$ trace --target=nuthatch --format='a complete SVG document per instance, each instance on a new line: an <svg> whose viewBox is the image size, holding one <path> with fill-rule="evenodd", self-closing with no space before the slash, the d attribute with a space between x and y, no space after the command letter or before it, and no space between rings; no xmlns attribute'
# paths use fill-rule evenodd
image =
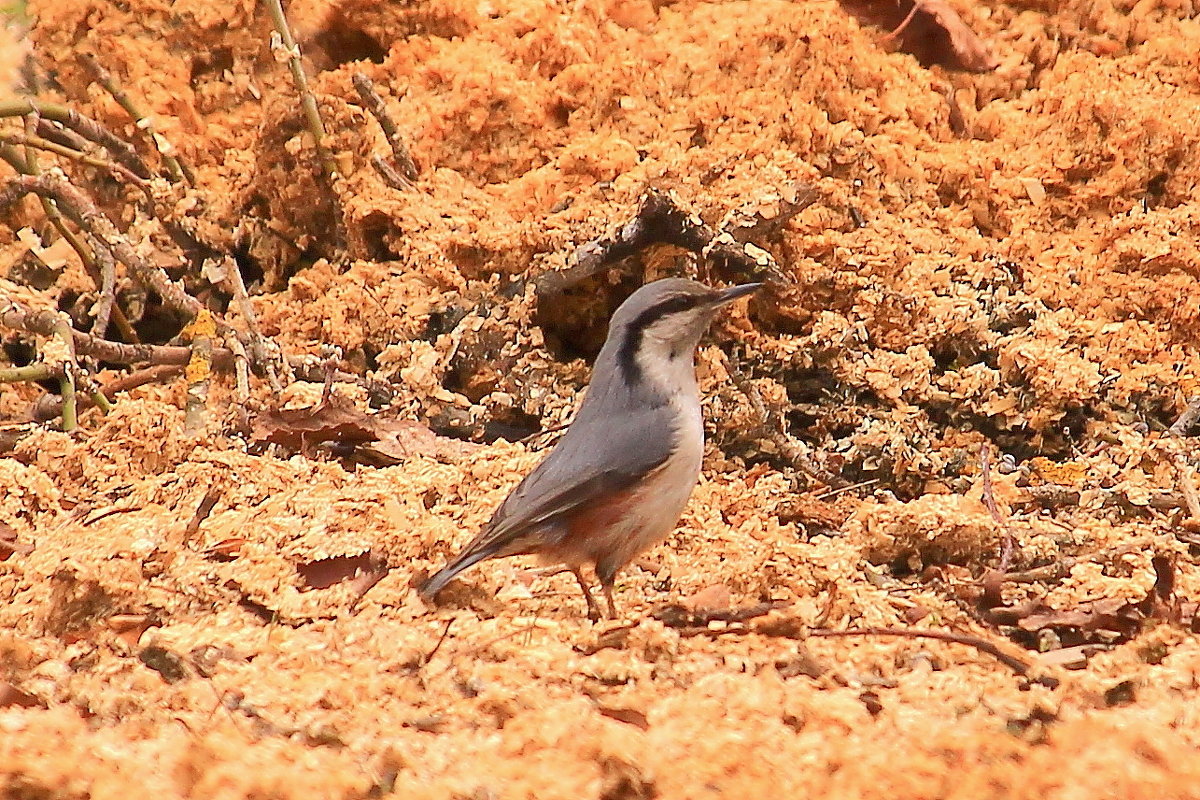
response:
<svg viewBox="0 0 1200 800"><path fill-rule="evenodd" d="M732 301L756 291L762 284L744 284L720 291L687 279L665 279L648 284L632 294L614 313L605 343L594 365L593 379L571 425L554 449L506 498L476 538L420 588L420 595L429 599L460 572L486 559L535 553L548 563L564 563L577 578L586 598L589 618L599 620L600 609L580 568L592 564L605 596L610 618L616 616L612 593L615 575L637 555L666 537L673 530L700 475L704 436L694 359L695 347L718 311Z"/></svg>

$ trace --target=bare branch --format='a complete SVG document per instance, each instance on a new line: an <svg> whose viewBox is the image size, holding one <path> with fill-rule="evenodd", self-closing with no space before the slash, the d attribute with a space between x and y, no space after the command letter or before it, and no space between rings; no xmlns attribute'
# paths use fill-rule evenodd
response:
<svg viewBox="0 0 1200 800"><path fill-rule="evenodd" d="M94 54L84 52L81 57L85 65L92 73L96 80L134 120L136 127L144 132L161 155L174 181L178 182L186 178L190 183L194 183L194 174L175 155L175 149L166 137L154 130L153 120L144 114L115 80L109 71L102 65Z"/></svg>
<svg viewBox="0 0 1200 800"><path fill-rule="evenodd" d="M301 105L308 129L313 138L318 157L328 178L332 181L337 175L336 163L324 144L325 130L315 98L310 89L301 58L301 51L291 32L280 0L266 0L266 5L274 26L278 39L273 38L271 50L278 56L286 59L301 101Z"/></svg>
<svg viewBox="0 0 1200 800"><path fill-rule="evenodd" d="M88 140L100 145L110 153L116 161L129 169L140 178L149 179L153 174L131 145L118 137L99 123L70 108L56 104L24 99L16 100L0 101L0 117L18 117L33 114L56 121Z"/></svg>
<svg viewBox="0 0 1200 800"><path fill-rule="evenodd" d="M417 179L419 173L417 167L394 122L390 116L382 99L376 91L370 78L361 72L355 72L352 76L352 83L369 112L374 116L381 128L392 151L395 168L407 184ZM381 169L381 173L387 179L387 174ZM377 169L381 166L376 164Z"/></svg>

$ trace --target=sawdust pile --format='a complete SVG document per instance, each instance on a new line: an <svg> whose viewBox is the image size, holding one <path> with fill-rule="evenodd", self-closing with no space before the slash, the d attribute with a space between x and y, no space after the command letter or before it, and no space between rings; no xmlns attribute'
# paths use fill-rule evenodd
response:
<svg viewBox="0 0 1200 800"><path fill-rule="evenodd" d="M289 6L341 178L329 191L261 3L36 0L28 40L49 96L132 136L131 118L91 80L76 55L95 52L197 173L181 205L205 240L239 257L264 332L292 356L339 352L339 368L389 387L386 403L365 383L294 384L277 397L256 382L251 436L238 436L233 389L218 379L202 436L185 436L183 383L138 388L70 434L25 421L41 385L0 384L0 794L17 797L193 797L665 798L710 796L1135 798L1200 796L1200 642L1196 630L1200 542L1181 487L1200 459L1192 442L1165 432L1200 389L1200 22L1193 2L952 3L980 40L990 72L951 70L834 3L613 0L383 3L299 0ZM720 322L698 359L710 441L704 476L676 533L618 580L624 621L591 626L571 576L538 574L523 560L484 564L450 587L440 609L422 604L411 585L467 540L540 455L546 437L512 443L567 422L612 309L639 283L673 273L732 283L747 275L654 247L547 300L522 278L568 267L576 248L629 222L652 187L720 229L739 227L790 276ZM31 198L0 222L0 293L29 306L85 314L97 295L70 248L38 238L41 210ZM392 189L372 163L388 146L350 84L357 70L374 80L420 171L413 187ZM1021 676L978 648L914 638L806 638L806 629L861 626L953 630L993 642L1028 666ZM64 167L147 253L168 244L93 167ZM146 306L139 332L165 343L183 324L125 284L121 302ZM1014 577L995 585L995 568L1010 536ZM754 619L707 621L706 614L761 605ZM353 459L319 441L353 435L362 447ZM791 217L785 206L800 186L820 198ZM31 338L0 330L11 362Z"/></svg>

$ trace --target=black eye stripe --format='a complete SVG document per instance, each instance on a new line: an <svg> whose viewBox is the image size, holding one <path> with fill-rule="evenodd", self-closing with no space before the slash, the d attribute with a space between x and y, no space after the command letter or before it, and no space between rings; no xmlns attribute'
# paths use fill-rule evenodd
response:
<svg viewBox="0 0 1200 800"><path fill-rule="evenodd" d="M698 303L700 298L696 296L684 295L679 295L668 298L647 310L657 316L661 316L666 314L675 313L695 307Z"/></svg>

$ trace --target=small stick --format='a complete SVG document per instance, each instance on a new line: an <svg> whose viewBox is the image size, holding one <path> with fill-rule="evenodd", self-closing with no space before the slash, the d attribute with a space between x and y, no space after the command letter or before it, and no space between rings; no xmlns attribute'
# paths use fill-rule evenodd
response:
<svg viewBox="0 0 1200 800"><path fill-rule="evenodd" d="M1177 472L1180 488L1185 500L1190 518L1194 520L1200 520L1200 495L1197 491L1191 469L1178 444L1186 432L1200 417L1200 395L1190 402L1185 410L1167 431L1169 439L1167 445L1169 454Z"/></svg>
<svg viewBox="0 0 1200 800"><path fill-rule="evenodd" d="M999 564L997 569L1001 573L1007 572L1011 564L1015 538L1012 530L1007 520L1001 514L994 497L990 463L988 443L984 441L980 448L980 463L983 485L982 490L983 500L994 521L1002 528L1002 546Z"/></svg>
<svg viewBox="0 0 1200 800"><path fill-rule="evenodd" d="M384 180L391 188L399 190L405 190L412 187L412 183L405 178L401 173L385 161L382 157L377 154L372 154L370 158L370 162Z"/></svg>
<svg viewBox="0 0 1200 800"><path fill-rule="evenodd" d="M239 266L231 259L227 259L224 265L223 275L239 311L245 322L250 335L250 354L255 364L262 365L267 373L268 381L273 391L280 392L282 387L276 374L273 361L268 357L264 338L259 329L257 316L249 296Z"/></svg>
<svg viewBox="0 0 1200 800"><path fill-rule="evenodd" d="M450 617L447 621L445 626L439 638L432 649L428 653L421 655L415 668L420 669L428 665L432 659L440 649L447 638L451 628L457 617Z"/></svg>
<svg viewBox="0 0 1200 800"><path fill-rule="evenodd" d="M222 496L223 492L221 488L215 486L209 488L198 505L181 538L174 543L179 546L187 545L199 530L200 526L210 513Z"/></svg>
<svg viewBox="0 0 1200 800"><path fill-rule="evenodd" d="M241 341L236 336L230 335L226 337L226 345L233 354L235 375L235 398L238 409L240 430L248 435L250 431L250 412L248 406L250 397L249 378L249 360Z"/></svg>
<svg viewBox="0 0 1200 800"><path fill-rule="evenodd" d="M704 628L712 622L729 622L738 623L764 616L774 610L787 604L786 601L769 601L738 609L706 609L702 608L691 610L676 604L668 605L654 611L651 616L672 628Z"/></svg>
<svg viewBox="0 0 1200 800"><path fill-rule="evenodd" d="M94 318L91 332L92 336L103 337L113 312L116 298L116 263L111 252L95 236L90 236L90 241L97 266L101 276L99 297L93 308Z"/></svg>
<svg viewBox="0 0 1200 800"><path fill-rule="evenodd" d="M45 119L38 115L36 131L39 136L80 152L86 152L92 143L72 130L53 120Z"/></svg>
<svg viewBox="0 0 1200 800"><path fill-rule="evenodd" d="M0 383L7 383L30 382L45 380L57 377L60 370L52 365L42 362L37 362L24 366L16 367L0 368Z"/></svg>
<svg viewBox="0 0 1200 800"><path fill-rule="evenodd" d="M816 496L816 500L827 500L832 497L848 492L871 486L879 482L880 478L871 478L845 486L831 489Z"/></svg>
<svg viewBox="0 0 1200 800"><path fill-rule="evenodd" d="M291 32L280 0L266 0L266 5L279 40L273 39L271 48L278 58L281 54L287 60L296 88L301 100L301 105L309 131L313 138L316 151L327 177L332 181L337 175L336 163L324 144L325 129L320 116L316 100L309 87L301 58L301 51Z"/></svg>
<svg viewBox="0 0 1200 800"><path fill-rule="evenodd" d="M26 193L32 193L55 200L60 209L77 224L107 246L116 258L129 267L140 282L157 293L168 306L192 318L203 309L202 304L169 278L163 270L146 262L122 235L116 225L83 194L63 178L49 174L38 176L21 176L10 180L0 191L0 213Z"/></svg>
<svg viewBox="0 0 1200 800"><path fill-rule="evenodd" d="M773 423L771 414L759 390L742 370L739 359L732 356L726 356L728 371L735 385L749 401L760 421L760 428L779 450L781 455L788 459L794 466L811 479L819 480L817 472L809 463L808 455L782 427Z"/></svg>
<svg viewBox="0 0 1200 800"><path fill-rule="evenodd" d="M124 90L117 83L109 71L102 65L94 54L84 52L81 57L84 64L92 73L95 79L134 120L137 128L143 131L161 154L174 182L178 182L186 178L189 183L194 183L194 174L174 155L175 149L166 137L155 130L153 120L142 112Z"/></svg>
<svg viewBox="0 0 1200 800"><path fill-rule="evenodd" d="M211 380L213 360L213 338L216 334L216 324L211 312L204 308L184 330L183 334L192 338L192 353L185 371L187 383L187 393L184 428L185 434L191 436L200 433L204 426L203 416L206 407Z"/></svg>
<svg viewBox="0 0 1200 800"><path fill-rule="evenodd" d="M53 327L55 335L61 343L63 350L61 357L61 373L59 377L60 391L62 399L61 414L63 432L70 432L76 428L78 411L76 393L77 376L79 372L73 340L72 329L69 319L64 312L59 312Z"/></svg>
<svg viewBox="0 0 1200 800"><path fill-rule="evenodd" d="M130 373L102 386L98 392L80 398L80 408L85 409L94 405L106 413L112 408L111 403L119 393L145 385L169 381L182 374L185 367L178 365L158 365ZM35 404L32 415L35 420L42 421L58 416L61 412L61 399L48 394Z"/></svg>
<svg viewBox="0 0 1200 800"><path fill-rule="evenodd" d="M894 30L883 36L883 41L888 41L900 35L908 26L921 6L921 0L913 0L913 5L907 15L899 25Z"/></svg>
<svg viewBox="0 0 1200 800"><path fill-rule="evenodd" d="M415 163L395 123L389 114L385 104L375 89L373 83L368 76L361 72L355 72L352 76L352 83L366 107L378 122L392 151L395 167L407 182L415 181L419 173Z"/></svg>
<svg viewBox="0 0 1200 800"><path fill-rule="evenodd" d="M131 145L118 137L99 123L70 108L61 105L26 99L15 100L0 101L0 117L18 117L33 114L56 121L88 140L100 145L110 153L116 161L129 169L140 178L149 180L153 174Z"/></svg>
<svg viewBox="0 0 1200 800"><path fill-rule="evenodd" d="M147 182L123 165L92 156L35 135L0 130L0 141L51 152L86 165L103 169L145 191ZM36 171L29 174L38 174Z"/></svg>
<svg viewBox="0 0 1200 800"><path fill-rule="evenodd" d="M1167 432L1168 436L1179 437L1184 436L1189 429L1200 419L1200 395L1192 399L1184 411L1174 423L1170 427Z"/></svg>
<svg viewBox="0 0 1200 800"><path fill-rule="evenodd" d="M946 631L872 627L845 630L813 629L807 633L811 636L829 638L839 637L878 636L936 640L966 645L992 656L1020 676L1027 677L1031 666L1024 661L1001 650L996 644L980 637ZM1042 677L1033 681L1054 689L1060 681L1051 677Z"/></svg>
<svg viewBox="0 0 1200 800"><path fill-rule="evenodd" d="M86 272L98 287L102 287L103 275L96 263L92 253L80 237L66 225L65 221L55 202L48 198L39 196L46 217L59 233L77 253ZM11 144L0 144L0 157L11 165L21 175L36 175L40 173L36 159L24 159ZM139 339L120 306L112 310L112 318L123 338L130 342L138 343Z"/></svg>

